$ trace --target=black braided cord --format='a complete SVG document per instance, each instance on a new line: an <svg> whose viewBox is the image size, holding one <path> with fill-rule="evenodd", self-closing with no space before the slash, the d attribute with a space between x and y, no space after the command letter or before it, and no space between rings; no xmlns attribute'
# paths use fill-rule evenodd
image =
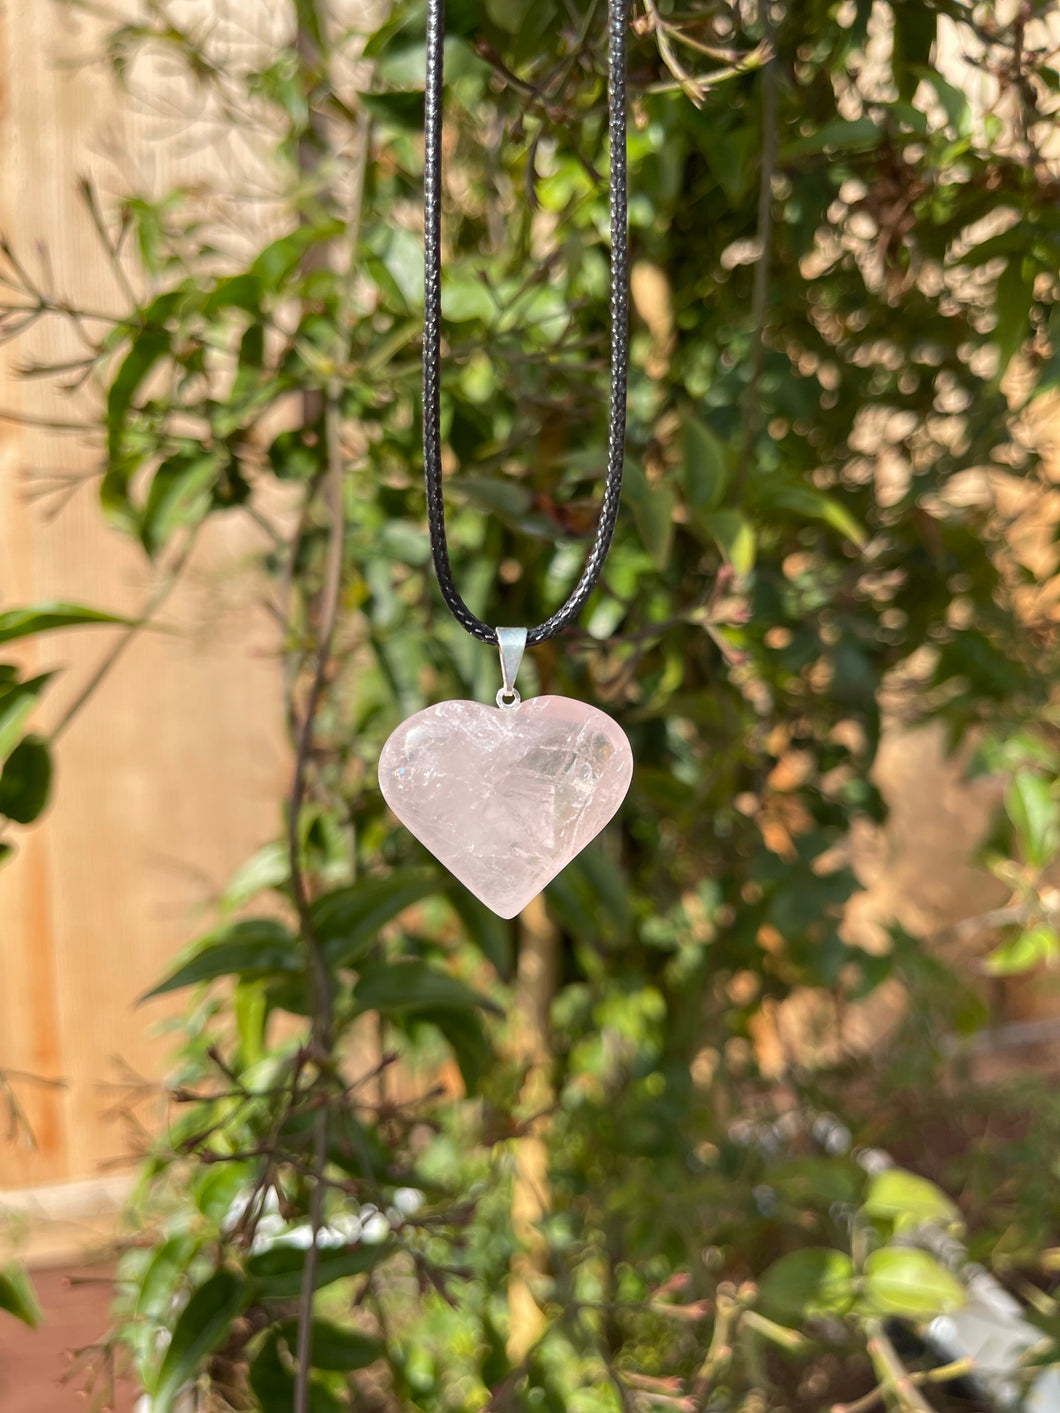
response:
<svg viewBox="0 0 1060 1413"><path fill-rule="evenodd" d="M609 0L609 109L611 245L611 393L606 481L594 543L583 572L566 603L548 619L528 631L528 645L540 644L556 635L574 620L598 583L611 544L619 508L624 459L628 365L628 279L626 135L626 37L628 0ZM428 520L435 569L443 599L459 623L475 638L495 646L498 634L471 611L455 586L447 545L442 485L440 407L441 263L441 169L443 58L445 0L428 0L425 126L426 148L424 182L425 245L425 303L423 371L424 459Z"/></svg>

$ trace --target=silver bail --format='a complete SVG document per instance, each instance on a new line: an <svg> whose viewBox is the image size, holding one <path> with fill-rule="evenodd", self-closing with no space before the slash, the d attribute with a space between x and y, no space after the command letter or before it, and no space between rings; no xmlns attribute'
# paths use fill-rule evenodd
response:
<svg viewBox="0 0 1060 1413"><path fill-rule="evenodd" d="M516 707L521 699L515 685L516 680L526 646L528 631L525 627L498 627L496 631L500 657L503 685L497 695L497 705L503 707Z"/></svg>

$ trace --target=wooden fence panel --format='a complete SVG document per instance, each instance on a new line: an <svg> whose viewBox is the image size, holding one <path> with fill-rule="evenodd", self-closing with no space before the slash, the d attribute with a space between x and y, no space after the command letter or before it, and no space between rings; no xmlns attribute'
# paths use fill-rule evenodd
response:
<svg viewBox="0 0 1060 1413"><path fill-rule="evenodd" d="M273 630L260 602L264 589L247 569L259 533L235 515L208 530L161 618L170 631L140 635L58 746L56 796L42 824L18 838L18 856L0 872L0 1070L63 1079L65 1089L43 1089L15 1073L10 1081L35 1136L36 1148L4 1141L0 1106L0 1187L13 1188L92 1176L129 1152L131 1134L112 1114L136 1089L135 1076L156 1082L172 1041L152 1033L167 1007L133 1005L207 914L210 901L239 863L278 829L278 802L288 768ZM117 280L76 190L78 175L89 171L106 195L120 189L114 153L129 152L157 191L190 177L202 159L194 144L159 142L158 117L119 98L99 61L99 32L51 0L0 0L0 225L35 276L85 305L119 312L125 307ZM90 477L101 467L99 437L51 434L7 419L0 422L0 607L62 597L130 614L138 613L153 582L142 553L102 523L91 479L51 518L56 501L32 499L47 474ZM63 667L39 715L44 727L56 722L114 640L114 629L62 633L13 657L41 668ZM0 407L19 416L77 419L92 402L16 376L28 348L3 349ZM33 335L32 355L56 357L77 344L76 330L51 324ZM276 5L256 10L261 23L275 23Z"/></svg>

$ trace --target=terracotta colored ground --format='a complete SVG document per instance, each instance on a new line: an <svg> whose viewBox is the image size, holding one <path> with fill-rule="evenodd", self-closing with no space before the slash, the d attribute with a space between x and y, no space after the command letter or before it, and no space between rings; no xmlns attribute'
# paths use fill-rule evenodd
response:
<svg viewBox="0 0 1060 1413"><path fill-rule="evenodd" d="M36 1271L34 1280L46 1318L40 1330L33 1331L5 1316L0 1316L0 1413L85 1413L92 1404L81 1391L85 1380L76 1377L65 1383L62 1378L70 1372L72 1352L96 1343L107 1327L111 1289L105 1268ZM118 1413L131 1413L137 1397L131 1384L121 1382L116 1389L116 1402L110 1406ZM104 1385L100 1383L97 1391L102 1397Z"/></svg>

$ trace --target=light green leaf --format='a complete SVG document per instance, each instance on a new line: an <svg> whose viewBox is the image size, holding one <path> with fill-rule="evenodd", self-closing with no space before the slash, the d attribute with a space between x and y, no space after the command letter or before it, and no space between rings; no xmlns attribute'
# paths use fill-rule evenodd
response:
<svg viewBox="0 0 1060 1413"><path fill-rule="evenodd" d="M1054 929L1045 924L1040 924L1017 934L1000 945L987 958L985 964L987 971L994 975L1014 975L1037 969L1041 966L1054 963L1060 955L1060 938Z"/></svg>
<svg viewBox="0 0 1060 1413"><path fill-rule="evenodd" d="M22 736L23 728L39 697L54 674L47 673L22 682L17 682L7 687L0 685L0 760L4 760L12 753Z"/></svg>
<svg viewBox="0 0 1060 1413"><path fill-rule="evenodd" d="M443 319L456 323L478 320L488 324L495 318L497 311L493 297L483 280L469 273L453 273L442 280L442 311Z"/></svg>
<svg viewBox="0 0 1060 1413"><path fill-rule="evenodd" d="M725 558L740 576L749 573L754 567L756 555L756 544L754 528L741 512L734 510L718 510L702 517L702 525L714 539Z"/></svg>
<svg viewBox="0 0 1060 1413"><path fill-rule="evenodd" d="M290 858L286 841L276 840L264 846L233 874L222 899L225 911L232 911L239 908L262 892L271 889L280 889L290 878Z"/></svg>
<svg viewBox="0 0 1060 1413"><path fill-rule="evenodd" d="M155 1321L162 1321L168 1317L176 1291L199 1247L198 1239L186 1234L172 1236L156 1249L140 1281L136 1304L136 1315Z"/></svg>
<svg viewBox="0 0 1060 1413"><path fill-rule="evenodd" d="M896 1229L928 1223L949 1227L962 1222L959 1210L941 1189L926 1179L899 1168L891 1168L878 1173L872 1178L862 1210L871 1217L883 1218L894 1223Z"/></svg>
<svg viewBox="0 0 1060 1413"><path fill-rule="evenodd" d="M760 1302L764 1309L782 1319L802 1321L809 1317L827 1314L842 1314L852 1305L855 1293L853 1262L845 1252L828 1248L807 1248L784 1255L766 1270L758 1284Z"/></svg>
<svg viewBox="0 0 1060 1413"><path fill-rule="evenodd" d="M924 1319L959 1309L966 1301L966 1291L958 1280L927 1252L913 1247L888 1246L871 1253L865 1262L864 1275L864 1291L867 1299L881 1313L899 1315L914 1319Z"/></svg>
<svg viewBox="0 0 1060 1413"><path fill-rule="evenodd" d="M196 1290L179 1317L152 1390L152 1413L170 1413L176 1396L194 1376L203 1360L224 1342L234 1321L242 1314L251 1297L251 1289L243 1277L230 1270L223 1269L216 1272Z"/></svg>
<svg viewBox="0 0 1060 1413"><path fill-rule="evenodd" d="M790 485L769 488L763 499L767 507L780 509L805 518L821 520L848 538L860 548L866 543L867 537L864 529L839 500L812 487Z"/></svg>
<svg viewBox="0 0 1060 1413"><path fill-rule="evenodd" d="M1039 869L1051 862L1055 854L1060 820L1060 808L1053 798L1047 781L1032 771L1019 769L1013 776L1005 794L1005 809L1015 829L1020 852L1026 862Z"/></svg>

